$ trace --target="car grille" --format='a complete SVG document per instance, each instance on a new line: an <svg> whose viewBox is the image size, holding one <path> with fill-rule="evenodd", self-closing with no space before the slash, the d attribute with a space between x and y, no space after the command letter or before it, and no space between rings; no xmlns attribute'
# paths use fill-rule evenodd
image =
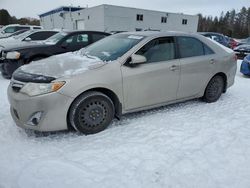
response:
<svg viewBox="0 0 250 188"><path fill-rule="evenodd" d="M19 82L12 81L11 84L11 88L12 88L14 92L18 93L23 87L25 85L23 83Z"/></svg>

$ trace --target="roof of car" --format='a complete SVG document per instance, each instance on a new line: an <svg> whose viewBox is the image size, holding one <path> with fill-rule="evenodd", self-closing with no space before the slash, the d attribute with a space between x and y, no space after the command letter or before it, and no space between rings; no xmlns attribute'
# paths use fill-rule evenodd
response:
<svg viewBox="0 0 250 188"><path fill-rule="evenodd" d="M68 33L66 34L79 33L85 32L88 33L100 33L107 34L108 36L109 33L97 31L96 31L82 30L63 30L60 32Z"/></svg>
<svg viewBox="0 0 250 188"><path fill-rule="evenodd" d="M146 36L144 37L157 36L172 36L187 35L192 36L196 35L195 33L191 33L176 31L168 31L164 32L158 31L141 31L137 32L130 32L118 33L122 35L123 34L137 35Z"/></svg>
<svg viewBox="0 0 250 188"><path fill-rule="evenodd" d="M202 35L207 34L211 34L225 36L223 34L215 32L199 32L197 33Z"/></svg>

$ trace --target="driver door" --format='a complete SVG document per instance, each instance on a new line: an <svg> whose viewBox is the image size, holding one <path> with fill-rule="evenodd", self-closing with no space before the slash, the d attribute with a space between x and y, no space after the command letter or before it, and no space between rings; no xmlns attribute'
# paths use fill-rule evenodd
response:
<svg viewBox="0 0 250 188"><path fill-rule="evenodd" d="M180 74L180 63L179 59L176 59L174 37L162 37L153 40L149 42L139 50L136 54L146 56L147 62L142 64L138 64L135 66L129 66L123 65L121 69L123 77L123 89L125 109L127 111L134 110L140 108L152 106L171 101L176 100L178 86Z"/></svg>

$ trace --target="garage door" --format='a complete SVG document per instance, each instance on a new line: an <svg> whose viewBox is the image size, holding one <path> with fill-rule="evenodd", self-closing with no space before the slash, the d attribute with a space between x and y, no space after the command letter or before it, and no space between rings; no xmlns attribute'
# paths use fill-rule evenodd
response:
<svg viewBox="0 0 250 188"><path fill-rule="evenodd" d="M85 24L84 20L77 20L76 22L76 26L77 30L84 30L85 28Z"/></svg>

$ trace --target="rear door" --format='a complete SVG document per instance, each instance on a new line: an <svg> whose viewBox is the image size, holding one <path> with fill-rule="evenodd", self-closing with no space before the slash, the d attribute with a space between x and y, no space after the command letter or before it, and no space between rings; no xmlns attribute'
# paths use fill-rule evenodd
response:
<svg viewBox="0 0 250 188"><path fill-rule="evenodd" d="M206 45L199 40L193 37L189 37L184 36L182 37L177 37L181 68L180 80L179 89L177 95L178 99L186 98L194 96L201 92L202 89L207 82L208 78L209 80L213 74L215 69L216 57L215 53Z"/></svg>
<svg viewBox="0 0 250 188"><path fill-rule="evenodd" d="M172 37L164 37L155 39L149 42L139 50L136 54L145 56L147 58L147 62L133 67L123 65L121 69L123 77L123 87L125 108L127 111L135 109L148 106L157 105L165 102L172 101L176 99L177 90L179 81L180 71L180 61L176 58L174 38Z"/></svg>

